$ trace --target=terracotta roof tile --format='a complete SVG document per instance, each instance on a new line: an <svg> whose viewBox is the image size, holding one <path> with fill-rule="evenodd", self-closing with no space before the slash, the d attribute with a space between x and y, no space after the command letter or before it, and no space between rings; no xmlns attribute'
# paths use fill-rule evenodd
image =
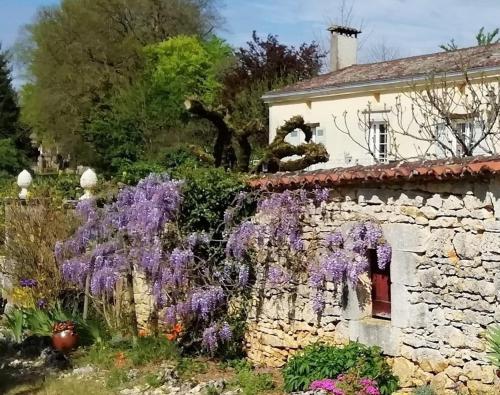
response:
<svg viewBox="0 0 500 395"><path fill-rule="evenodd" d="M287 93L300 92L324 88L332 88L378 81L386 81L430 75L430 73L459 72L465 67L469 70L493 67L500 67L500 43L487 46L479 46L457 50L452 52L442 52L398 59L389 61L367 64L361 64L353 65L337 71L321 75L268 93L265 97Z"/></svg>
<svg viewBox="0 0 500 395"><path fill-rule="evenodd" d="M369 166L358 166L305 172L279 173L249 180L250 187L274 190L300 188L298 187L312 188L316 186L327 187L333 187L360 184L396 183L410 181L432 181L450 179L460 179L469 177L490 176L500 173L500 155L462 158L444 159L428 161L398 162L387 164L380 164Z"/></svg>

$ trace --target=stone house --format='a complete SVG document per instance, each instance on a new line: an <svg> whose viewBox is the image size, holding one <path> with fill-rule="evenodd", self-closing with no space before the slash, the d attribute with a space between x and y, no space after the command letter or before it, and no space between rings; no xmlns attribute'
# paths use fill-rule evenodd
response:
<svg viewBox="0 0 500 395"><path fill-rule="evenodd" d="M375 264L357 288L349 288L344 298L333 288L327 288L326 306L322 315L314 314L311 304L312 292L306 280L293 290L268 287L262 292L255 292L246 339L249 358L258 364L283 366L290 355L309 343L320 341L341 344L350 340L380 346L391 359L392 366L404 389L430 383L439 394L455 394L457 390L472 394L500 394L500 382L488 358L484 336L486 329L500 320L500 156L400 163L271 175L251 180L251 187L277 191L287 189L325 187L330 190L329 201L320 207L311 205L305 218L304 238L313 233L325 234L345 227L361 218L374 220L381 225L385 238L392 246L391 267L379 272Z"/></svg>
<svg viewBox="0 0 500 395"><path fill-rule="evenodd" d="M500 152L499 129L498 118L490 118L493 101L496 117L500 111L498 83L500 75L500 44L468 48L450 52L442 52L368 64L356 64L357 43L359 30L334 25L331 30L331 72L264 94L263 99L269 106L269 118L270 142L274 139L277 129L293 116L300 115L313 127L313 141L325 145L330 157L328 162L313 166L310 170L337 167L389 162L393 160L426 159L460 156L462 150L461 139L471 150L470 155L494 154ZM295 145L304 142L304 135L298 130L287 136L287 141ZM479 143L486 132L490 135ZM430 91L431 97L426 96Z"/></svg>

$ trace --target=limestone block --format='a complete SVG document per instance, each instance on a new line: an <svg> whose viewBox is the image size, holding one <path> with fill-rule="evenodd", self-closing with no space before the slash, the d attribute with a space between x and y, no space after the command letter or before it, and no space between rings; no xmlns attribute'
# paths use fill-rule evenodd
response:
<svg viewBox="0 0 500 395"><path fill-rule="evenodd" d="M453 229L436 229L432 231L432 232L428 240L426 247L427 252L426 253L427 256L432 257L436 256L439 257L450 257L450 252L454 252L454 248L452 242L455 232Z"/></svg>
<svg viewBox="0 0 500 395"><path fill-rule="evenodd" d="M391 265L391 282L398 284L414 286L418 284L417 273L417 262L419 257L414 253L405 251L393 250L392 254Z"/></svg>
<svg viewBox="0 0 500 395"><path fill-rule="evenodd" d="M418 362L420 366L424 371L437 373L442 372L449 366L445 359L438 350L425 348L420 349L416 350L415 355Z"/></svg>
<svg viewBox="0 0 500 395"><path fill-rule="evenodd" d="M446 394L448 390L454 388L454 384L452 380L443 372L441 372L434 376L431 380L430 385L433 390L438 394ZM454 393L454 390L453 392L450 393Z"/></svg>
<svg viewBox="0 0 500 395"><path fill-rule="evenodd" d="M450 196L443 200L443 203L442 208L446 210L458 210L464 207L464 201L460 198L456 196L452 195L450 195Z"/></svg>
<svg viewBox="0 0 500 395"><path fill-rule="evenodd" d="M385 354L392 356L400 355L401 341L402 334L400 329L392 326L390 321L375 319L365 319L363 320L353 320L349 321L349 337L351 341L358 341L366 345L373 346L377 346L381 347Z"/></svg>
<svg viewBox="0 0 500 395"><path fill-rule="evenodd" d="M473 395L498 395L500 392L500 385L496 384L497 385L491 385L485 384L480 381L472 380L471 380L467 382L467 387L471 393Z"/></svg>
<svg viewBox="0 0 500 395"><path fill-rule="evenodd" d="M394 359L392 367L393 372L399 379L399 383L401 387L410 387L413 383L413 379L417 366L406 358L399 357Z"/></svg>
<svg viewBox="0 0 500 395"><path fill-rule="evenodd" d="M442 207L443 205L443 200L439 194L434 194L432 197L427 199L426 203L427 205L438 209Z"/></svg>
<svg viewBox="0 0 500 395"><path fill-rule="evenodd" d="M457 217L452 216L454 217L440 217L436 219L432 220L429 221L429 226L432 228L450 228L459 227L460 223L457 218Z"/></svg>
<svg viewBox="0 0 500 395"><path fill-rule="evenodd" d="M400 284L392 283L391 286L391 300L392 298L391 307L391 321L393 326L400 328L405 328L410 326L411 311L410 296L406 286Z"/></svg>
<svg viewBox="0 0 500 395"><path fill-rule="evenodd" d="M413 252L425 252L428 239L430 235L428 230L416 225L406 224L383 224L382 227L384 236L393 249L394 250Z"/></svg>
<svg viewBox="0 0 500 395"><path fill-rule="evenodd" d="M458 256L462 259L473 259L480 254L481 248L482 239L481 235L477 235L466 232L461 233L457 233L453 240L453 245Z"/></svg>
<svg viewBox="0 0 500 395"><path fill-rule="evenodd" d="M427 219L434 219L437 217L438 211L436 208L428 206L425 206L421 208L420 211Z"/></svg>
<svg viewBox="0 0 500 395"><path fill-rule="evenodd" d="M492 253L496 255L500 255L500 233L487 232L483 234L482 244L481 247L481 251L488 253L488 252Z"/></svg>
<svg viewBox="0 0 500 395"><path fill-rule="evenodd" d="M439 339L445 343L448 343L451 347L458 348L463 347L467 340L463 332L456 328L452 326L439 326L441 327L436 327L435 332Z"/></svg>

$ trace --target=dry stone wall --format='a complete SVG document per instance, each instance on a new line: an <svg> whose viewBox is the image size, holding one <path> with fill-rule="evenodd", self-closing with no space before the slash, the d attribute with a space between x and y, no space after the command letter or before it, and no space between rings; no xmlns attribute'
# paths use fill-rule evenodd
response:
<svg viewBox="0 0 500 395"><path fill-rule="evenodd" d="M474 394L500 394L500 385L494 368L488 360L484 336L486 328L500 320L500 177L482 180L392 185L332 189L329 202L318 208L310 207L304 230L306 240L340 229L346 231L351 224L362 219L374 219L381 224L385 237L393 248L391 267L391 320L374 319L371 315L371 283L367 275L355 289L340 290L331 285L327 290L325 312L319 317L311 308L312 295L305 279L298 284L272 288L265 285L262 272L255 288L246 339L249 356L255 363L274 366L283 366L291 354L308 344L320 340L336 344L354 340L370 345L379 345L391 359L395 373L399 376L403 389L430 383L439 394L455 394L457 389Z"/></svg>

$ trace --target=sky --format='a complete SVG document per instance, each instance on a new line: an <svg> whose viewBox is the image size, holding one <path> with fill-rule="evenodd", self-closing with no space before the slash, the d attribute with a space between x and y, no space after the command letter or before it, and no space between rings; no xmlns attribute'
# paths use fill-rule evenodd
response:
<svg viewBox="0 0 500 395"><path fill-rule="evenodd" d="M353 6L351 25L361 28L360 43L361 47L359 57L363 61L368 61L373 48L383 42L386 46L396 49L400 56L410 56L439 51L439 45L454 38L459 46L474 46L476 32L484 25L486 31L490 31L500 25L500 0L348 0ZM262 35L270 33L278 35L281 41L288 44L297 45L303 42L317 41L326 48L329 44L326 29L331 23L340 23L340 4L343 0L220 0L222 4L222 14L226 21L223 29L217 33L235 46L243 45L251 36L253 29ZM30 22L39 6L57 4L59 0L0 0L0 40L5 48L11 47L18 37L23 25Z"/></svg>

